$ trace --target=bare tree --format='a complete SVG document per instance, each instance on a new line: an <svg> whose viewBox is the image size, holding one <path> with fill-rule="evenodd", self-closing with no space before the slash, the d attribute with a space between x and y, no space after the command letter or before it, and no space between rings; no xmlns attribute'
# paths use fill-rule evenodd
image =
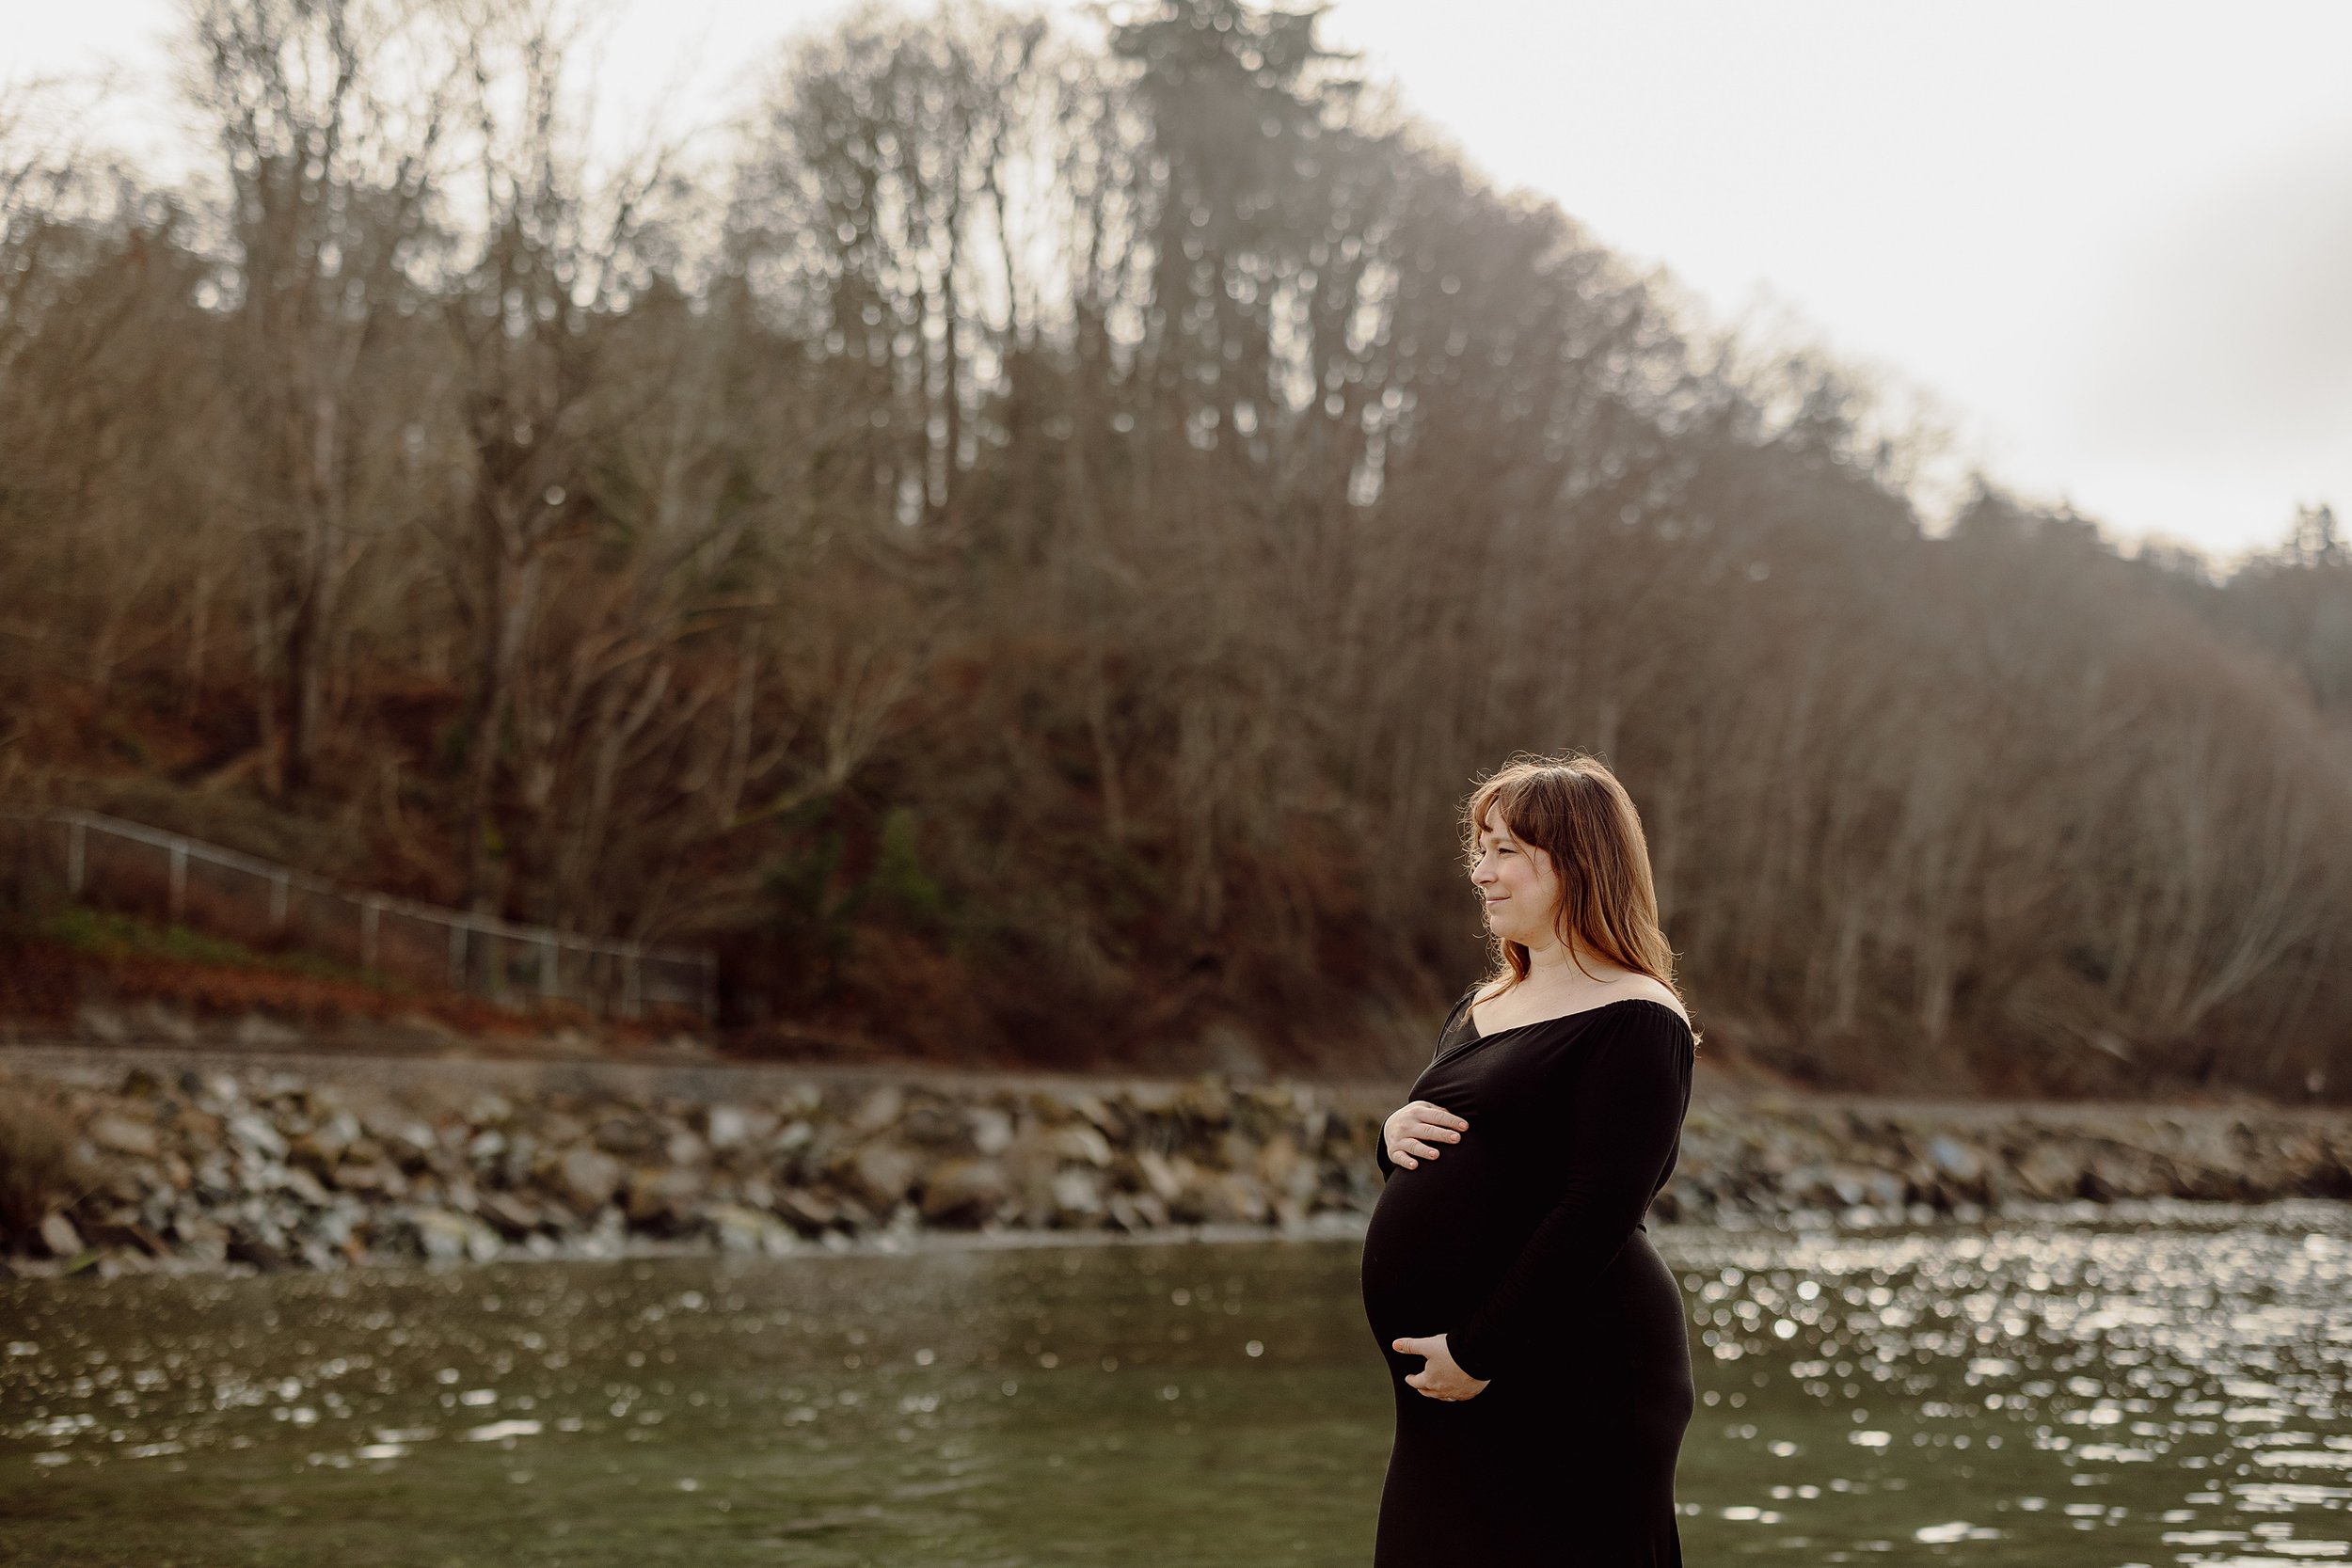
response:
<svg viewBox="0 0 2352 1568"><path fill-rule="evenodd" d="M381 0L188 0L187 94L208 119L224 162L228 253L235 295L231 380L243 406L254 465L248 574L260 679L255 691L262 744L283 787L299 790L310 781L325 719L329 662L340 628L344 584L371 539L358 513L371 428L359 411L388 330L411 285L406 271L426 230L447 108L437 60L416 8Z"/></svg>
<svg viewBox="0 0 2352 1568"><path fill-rule="evenodd" d="M1599 752L1643 804L1668 925L1713 1046L1827 1084L2082 1093L2199 1082L2331 1094L2352 1080L2343 934L2352 904L2352 565L2316 502L2280 548L2229 575L2183 553L2118 551L2088 519L1981 488L1948 531L1924 527L1911 486L1925 441L1827 356L1696 332L1671 295L1546 202L1497 191L1321 41L1313 14L1210 0L1156 0L1094 30L961 2L922 14L866 9L789 49L723 155L666 135L617 163L597 155L582 19L573 0L193 0L187 85L222 153L217 182L169 191L0 127L1 765L92 800L132 791L185 824L298 838L385 886L606 932L696 937L723 946L736 1012L816 1016L925 1049L1050 1062L1200 1065L1203 1040L1248 1036L1268 1060L1348 1069L1482 961L1452 814L1475 775L1518 749Z"/></svg>

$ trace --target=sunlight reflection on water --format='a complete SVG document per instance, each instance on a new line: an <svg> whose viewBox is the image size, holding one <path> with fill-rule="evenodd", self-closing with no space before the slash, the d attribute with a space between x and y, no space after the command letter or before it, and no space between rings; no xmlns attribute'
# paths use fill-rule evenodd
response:
<svg viewBox="0 0 2352 1568"><path fill-rule="evenodd" d="M1682 1473L1685 1513L1747 1526L1749 1537L1709 1536L1744 1554L1849 1562L1893 1550L2003 1563L2320 1561L2352 1555L2345 1471L2352 1470L2352 1418L2344 1395L2352 1349L2352 1250L2341 1205L2288 1205L2249 1214L2176 1206L2155 1212L2170 1222L2120 1227L2112 1216L2057 1212L2036 1224L2000 1223L1960 1231L1745 1238L1683 1232L1677 1247L1709 1386ZM1772 1477L1772 1460L1812 1473Z"/></svg>
<svg viewBox="0 0 2352 1568"><path fill-rule="evenodd" d="M684 1554L698 1562L888 1563L1363 1562L1389 1436L1388 1390L1356 1297L1356 1245L1343 1242L920 1250L911 1256L497 1265L445 1273L0 1283L0 1516L30 1561L120 1560L149 1542L182 1562L621 1562ZM1924 1231L1662 1229L1657 1241L1684 1281L1702 1393L1678 1477L1686 1553L1804 1560L2238 1565L2352 1560L2352 1209L2296 1204L2248 1210L2064 1211Z"/></svg>

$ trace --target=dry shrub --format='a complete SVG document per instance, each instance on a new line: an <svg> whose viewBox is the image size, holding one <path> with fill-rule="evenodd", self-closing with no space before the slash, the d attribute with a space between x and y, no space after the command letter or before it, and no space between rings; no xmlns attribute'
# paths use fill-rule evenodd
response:
<svg viewBox="0 0 2352 1568"><path fill-rule="evenodd" d="M24 1250L46 1214L75 1200L85 1186L87 1173L77 1153L74 1128L61 1107L20 1085L0 1084L0 1238L10 1251Z"/></svg>

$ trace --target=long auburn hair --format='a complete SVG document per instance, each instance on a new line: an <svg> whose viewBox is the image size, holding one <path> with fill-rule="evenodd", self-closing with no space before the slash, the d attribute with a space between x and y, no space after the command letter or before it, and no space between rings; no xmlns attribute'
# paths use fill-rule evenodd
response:
<svg viewBox="0 0 2352 1568"><path fill-rule="evenodd" d="M1479 784L1464 803L1462 820L1466 859L1476 863L1480 833L1500 824L1517 840L1546 851L1561 881L1561 896L1554 916L1555 930L1582 973L1581 949L1657 980L1681 1000L1675 979L1675 958L1661 927L1645 835L1630 797L1610 768L1590 755L1572 751L1558 756L1518 756ZM1495 937L1497 968L1487 983L1502 982L1499 995L1527 979L1532 968L1528 947Z"/></svg>

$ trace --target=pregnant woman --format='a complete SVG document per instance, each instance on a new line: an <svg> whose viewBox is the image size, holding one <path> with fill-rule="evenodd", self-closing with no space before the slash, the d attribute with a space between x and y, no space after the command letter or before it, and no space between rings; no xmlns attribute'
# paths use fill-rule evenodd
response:
<svg viewBox="0 0 2352 1568"><path fill-rule="evenodd" d="M1672 1483L1693 1394L1680 1289L1645 1233L1644 1213L1675 1165L1696 1042L1675 986L1639 816L1618 780L1594 759L1573 755L1515 764L1485 782L1465 805L1465 841L1500 966L1455 1005L1407 1103L1388 1118L1377 1159L1386 1180L1363 1244L1362 1287L1367 1317L1388 1360L1397 1402L1396 1429L1378 1519L1375 1568L1494 1568L1535 1564L1623 1568L1681 1562Z"/></svg>

